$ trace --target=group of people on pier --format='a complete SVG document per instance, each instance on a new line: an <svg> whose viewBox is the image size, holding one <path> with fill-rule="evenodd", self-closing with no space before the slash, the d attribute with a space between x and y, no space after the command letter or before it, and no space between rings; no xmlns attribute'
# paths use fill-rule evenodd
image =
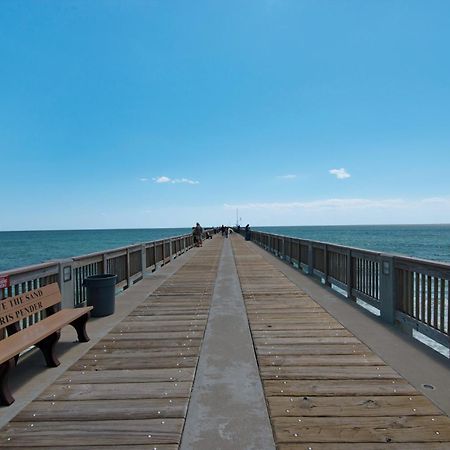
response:
<svg viewBox="0 0 450 450"><path fill-rule="evenodd" d="M194 245L197 247L202 247L203 243L203 238L208 239L212 238L211 234L209 230L204 231L203 227L197 222L195 227L192 228L192 232L194 240ZM238 225L234 228L223 225L220 227L213 227L212 231L215 235L220 231L223 237L228 238L229 234L233 233L235 231L240 234L241 232L241 227L242 226ZM250 226L248 223L245 227L245 240L251 240L251 233Z"/></svg>

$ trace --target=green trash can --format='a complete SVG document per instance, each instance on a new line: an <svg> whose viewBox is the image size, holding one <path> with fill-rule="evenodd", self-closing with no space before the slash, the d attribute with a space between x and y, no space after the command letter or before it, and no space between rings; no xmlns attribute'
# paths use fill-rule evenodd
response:
<svg viewBox="0 0 450 450"><path fill-rule="evenodd" d="M117 275L109 274L100 274L87 277L83 282L83 286L86 288L87 306L93 306L93 310L91 312L91 317L102 317L114 314L115 308L115 288L117 277Z"/></svg>

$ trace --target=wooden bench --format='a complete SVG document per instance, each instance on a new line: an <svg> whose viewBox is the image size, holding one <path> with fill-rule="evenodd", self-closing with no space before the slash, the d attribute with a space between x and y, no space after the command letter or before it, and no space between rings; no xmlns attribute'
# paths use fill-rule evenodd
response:
<svg viewBox="0 0 450 450"><path fill-rule="evenodd" d="M54 352L55 346L59 339L63 326L70 325L76 329L80 343L89 341L86 331L86 323L89 317L92 307L60 310L61 294L57 282L13 297L0 300L0 337L2 332L4 337L0 342L0 404L9 405L15 401L8 386L8 377L11 370L16 366L20 353L34 345L42 351L48 367L55 367L60 364ZM20 323L23 319L45 310L45 318L23 329L20 328Z"/></svg>

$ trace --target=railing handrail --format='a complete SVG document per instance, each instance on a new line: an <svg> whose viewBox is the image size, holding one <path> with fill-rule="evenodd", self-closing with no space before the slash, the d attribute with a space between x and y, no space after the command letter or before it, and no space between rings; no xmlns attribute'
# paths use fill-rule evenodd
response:
<svg viewBox="0 0 450 450"><path fill-rule="evenodd" d="M172 236L151 241L146 241L139 243L134 243L127 246L123 246L115 248L102 251L95 252L82 255L70 257L67 259L71 259L74 261L79 261L83 259L89 259L109 253L115 253L126 250L134 248L139 248L143 245L147 246L156 244L157 243L169 240L191 236L188 233L183 235Z"/></svg>
<svg viewBox="0 0 450 450"><path fill-rule="evenodd" d="M312 240L294 236L284 235L279 234L275 233L264 232L259 230L252 230L252 233L260 233L265 235L299 240L304 242L313 244L324 245L341 248L345 250L349 250L367 253L371 254L375 256L379 256L394 257L398 259L407 260L413 262L425 263L435 265L440 268L445 268L446 270L450 270L450 262L441 261L433 260L405 255L399 253L373 250L341 244L326 241Z"/></svg>
<svg viewBox="0 0 450 450"><path fill-rule="evenodd" d="M50 260L48 261L36 264L15 268L10 270L0 271L0 277L5 276L10 276L25 273L37 271L50 267L58 265L58 261L56 260Z"/></svg>

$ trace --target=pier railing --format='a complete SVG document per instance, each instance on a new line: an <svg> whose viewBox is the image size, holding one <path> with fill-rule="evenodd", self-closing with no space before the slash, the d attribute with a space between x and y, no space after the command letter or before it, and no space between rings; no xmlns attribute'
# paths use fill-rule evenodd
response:
<svg viewBox="0 0 450 450"><path fill-rule="evenodd" d="M193 247L193 238L192 234L187 234L144 243L142 243L62 260L57 260L7 271L0 273L0 278L4 285L0 290L0 299L20 294L58 281L63 298L62 306L72 308L85 304L85 290L82 285L85 278L92 275L107 273L117 275L116 289L126 289L144 277L144 271L153 271L162 266ZM29 318L21 325L25 327L41 319L40 314Z"/></svg>
<svg viewBox="0 0 450 450"><path fill-rule="evenodd" d="M442 345L449 348L449 298L450 264L443 263L362 249L256 231L252 231L251 238L255 243L311 276L318 278L322 283L333 288L339 293L369 310L387 323L398 326L404 331L410 334L417 332Z"/></svg>

